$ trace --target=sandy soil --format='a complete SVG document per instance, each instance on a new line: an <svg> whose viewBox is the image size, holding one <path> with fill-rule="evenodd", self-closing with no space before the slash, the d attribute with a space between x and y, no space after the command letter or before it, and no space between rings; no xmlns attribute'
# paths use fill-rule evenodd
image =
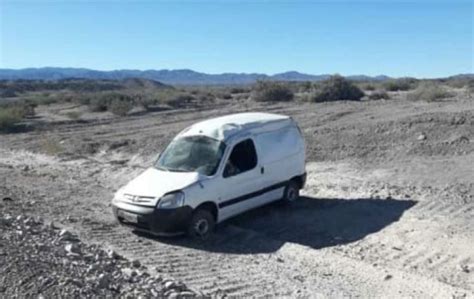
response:
<svg viewBox="0 0 474 299"><path fill-rule="evenodd" d="M163 111L117 119L112 117L89 117L84 121L55 120L46 109L40 113L42 128L34 131L0 136L0 195L13 200L0 202L0 212L21 213L40 216L57 222L79 234L81 239L111 247L129 259L136 259L153 271L181 280L191 287L214 296L381 297L474 297L474 101L460 89L458 96L442 102L429 103L407 101L404 94L397 94L393 100L384 101L262 105L249 102L229 103L198 109ZM145 169L155 157L178 131L198 120L234 112L256 110L292 115L299 122L307 141L308 182L301 199L290 208L274 204L257 209L223 223L208 243L198 243L185 238L156 238L134 233L116 224L109 208L114 190Z"/></svg>

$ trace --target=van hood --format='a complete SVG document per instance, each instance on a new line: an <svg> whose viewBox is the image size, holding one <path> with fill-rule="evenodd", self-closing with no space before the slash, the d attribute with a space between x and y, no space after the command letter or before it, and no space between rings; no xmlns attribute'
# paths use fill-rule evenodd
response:
<svg viewBox="0 0 474 299"><path fill-rule="evenodd" d="M161 170L154 168L149 168L131 181L121 190L121 194L128 194L136 196L152 197L157 198L150 203L151 204L155 205L158 199L167 193L185 188L199 181L201 176L196 172L174 172Z"/></svg>

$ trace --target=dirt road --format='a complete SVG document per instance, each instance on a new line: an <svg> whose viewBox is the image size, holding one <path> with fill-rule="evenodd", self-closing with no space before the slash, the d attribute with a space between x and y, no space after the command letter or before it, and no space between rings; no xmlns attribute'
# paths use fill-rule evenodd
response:
<svg viewBox="0 0 474 299"><path fill-rule="evenodd" d="M48 124L42 130L0 136L0 195L14 200L0 202L0 211L40 215L60 223L78 233L82 239L112 247L129 258L139 260L149 268L180 280L192 287L214 296L388 297L474 297L474 101L462 94L445 102L427 103L406 101L403 94L390 101L321 103L317 104L280 104L262 106L249 102L185 111L165 111L119 119L102 119L85 122L64 122ZM289 209L273 203L221 224L214 238L206 243L197 243L185 238L159 239L133 233L115 223L110 210L110 201L114 191L121 185L145 169L153 158L179 130L198 120L228 113L249 110L269 111L291 115L299 122L307 141L308 181L302 199Z"/></svg>

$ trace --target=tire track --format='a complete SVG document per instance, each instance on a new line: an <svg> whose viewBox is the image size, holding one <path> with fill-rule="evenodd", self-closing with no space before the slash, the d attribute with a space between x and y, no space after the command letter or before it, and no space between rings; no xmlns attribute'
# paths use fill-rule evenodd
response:
<svg viewBox="0 0 474 299"><path fill-rule="evenodd" d="M121 227L113 228L96 225L87 228L81 232L93 241L107 244L130 258L139 260L156 271L161 272L186 282L190 287L198 289L207 294L214 295L225 294L232 297L246 296L261 297L291 295L291 291L286 287L290 282L286 280L277 279L273 273L269 275L265 274L265 263L254 264L252 256L238 255L229 255L222 253L207 253L203 251L196 253L194 248L179 247L172 244L168 244L140 235L133 234L129 229ZM226 244L226 240L235 240L241 238L242 232L238 230L224 228L225 232L218 234L212 244ZM232 251L232 248L222 248L224 252L228 250ZM185 243L190 240L177 240Z"/></svg>

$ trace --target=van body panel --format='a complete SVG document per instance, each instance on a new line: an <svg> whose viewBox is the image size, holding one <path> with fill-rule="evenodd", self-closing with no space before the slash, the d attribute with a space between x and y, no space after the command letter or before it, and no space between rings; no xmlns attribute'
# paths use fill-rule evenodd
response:
<svg viewBox="0 0 474 299"><path fill-rule="evenodd" d="M150 199L140 204L154 207L159 199L164 195L171 192L183 189L200 181L200 177L198 173L169 172L150 167L134 179L128 183L122 191L124 195L131 195L138 198L143 197L149 198ZM123 201L133 203L138 201L132 197L122 196Z"/></svg>
<svg viewBox="0 0 474 299"><path fill-rule="evenodd" d="M264 130L275 129L289 125L292 121L290 117L281 115L266 113L240 113L203 121L195 124L185 129L175 137L180 138L186 136L204 135L222 141L226 141L234 136L244 132L257 131L263 128Z"/></svg>

